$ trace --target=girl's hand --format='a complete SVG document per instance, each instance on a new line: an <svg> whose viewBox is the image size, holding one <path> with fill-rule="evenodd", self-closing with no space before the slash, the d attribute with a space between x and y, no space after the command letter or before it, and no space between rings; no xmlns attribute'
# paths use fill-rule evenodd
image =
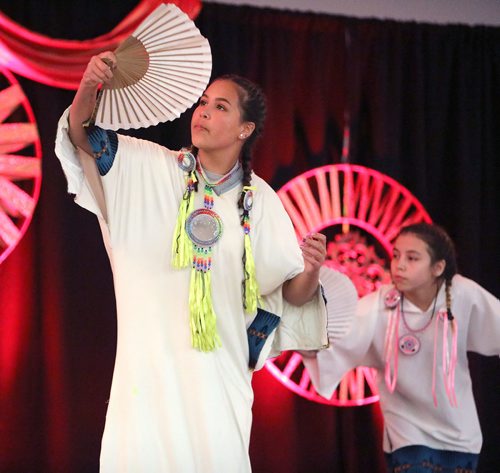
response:
<svg viewBox="0 0 500 473"><path fill-rule="evenodd" d="M326 258L326 236L320 233L310 233L304 237L301 246L303 256L305 265L304 272L311 273L319 272L319 270L323 264Z"/></svg>

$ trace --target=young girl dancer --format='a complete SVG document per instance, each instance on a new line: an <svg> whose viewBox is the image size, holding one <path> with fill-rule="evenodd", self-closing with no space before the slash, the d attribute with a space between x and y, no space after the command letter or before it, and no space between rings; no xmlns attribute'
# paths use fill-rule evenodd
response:
<svg viewBox="0 0 500 473"><path fill-rule="evenodd" d="M304 359L319 393L329 399L344 373L355 366L368 366L377 369L380 403L385 423L383 445L388 465L388 472L423 473L428 472L475 472L482 441L482 437L474 400L466 352L471 351L486 355L498 355L500 351L500 301L473 281L458 274L453 243L444 230L437 225L421 223L403 228L395 241L391 266L393 285L384 286L359 300L354 326L345 338L334 342L328 350L318 352L314 358Z"/></svg>

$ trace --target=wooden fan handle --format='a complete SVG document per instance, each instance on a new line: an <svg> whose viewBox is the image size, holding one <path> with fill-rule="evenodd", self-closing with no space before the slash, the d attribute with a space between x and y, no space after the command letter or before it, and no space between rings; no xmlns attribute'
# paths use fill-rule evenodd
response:
<svg viewBox="0 0 500 473"><path fill-rule="evenodd" d="M82 125L85 129L86 128L93 126L94 126L97 114L98 109L101 101L103 92L103 88L101 87L98 93L96 100L96 102L91 115L88 119L83 122L82 121ZM113 65L112 61L107 58L101 58L102 61L112 69Z"/></svg>

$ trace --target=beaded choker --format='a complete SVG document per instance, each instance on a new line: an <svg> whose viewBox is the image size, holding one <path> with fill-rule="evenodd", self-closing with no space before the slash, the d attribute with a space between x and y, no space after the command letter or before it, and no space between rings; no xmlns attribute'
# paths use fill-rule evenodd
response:
<svg viewBox="0 0 500 473"><path fill-rule="evenodd" d="M209 180L201 166L192 153L183 149L178 156L178 165L185 173L186 188L179 209L172 245L172 264L174 268L187 268L191 263L191 273L189 297L190 321L192 346L203 351L211 351L221 346L216 324L216 315L213 308L211 288L212 249L223 234L223 223L219 215L213 210L214 204L213 193L220 194L232 188L242 180L243 172L238 161L231 171L214 182ZM249 215L253 200L253 187L244 187L243 210L244 255L243 260L245 277L243 283L243 304L246 312L251 313L256 311L259 298L259 293L250 241L250 222ZM194 210L193 193L198 182L198 172L205 182L204 191L204 208Z"/></svg>
<svg viewBox="0 0 500 473"><path fill-rule="evenodd" d="M198 161L196 165L196 170L203 178L206 184L204 185L210 187L218 196L225 192L231 189L236 185L241 182L243 175L243 171L240 163L238 161L229 172L222 176L217 176L217 179L214 181L209 173L204 170Z"/></svg>

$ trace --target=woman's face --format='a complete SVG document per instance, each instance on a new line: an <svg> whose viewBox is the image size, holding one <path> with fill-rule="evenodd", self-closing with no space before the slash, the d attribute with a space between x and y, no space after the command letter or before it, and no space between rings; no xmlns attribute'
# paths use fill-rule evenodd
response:
<svg viewBox="0 0 500 473"><path fill-rule="evenodd" d="M249 136L253 129L253 123L242 121L239 98L236 84L229 80L216 80L206 90L200 99L199 103L192 116L191 125L192 144L199 149L206 151L240 150L245 138Z"/></svg>
<svg viewBox="0 0 500 473"><path fill-rule="evenodd" d="M399 236L396 240L393 249L393 256L391 262L391 273L394 284L398 290L405 293L420 292L429 290L434 292L436 280L443 273L445 264L444 259L432 264L430 253L426 243L414 234L408 233Z"/></svg>

